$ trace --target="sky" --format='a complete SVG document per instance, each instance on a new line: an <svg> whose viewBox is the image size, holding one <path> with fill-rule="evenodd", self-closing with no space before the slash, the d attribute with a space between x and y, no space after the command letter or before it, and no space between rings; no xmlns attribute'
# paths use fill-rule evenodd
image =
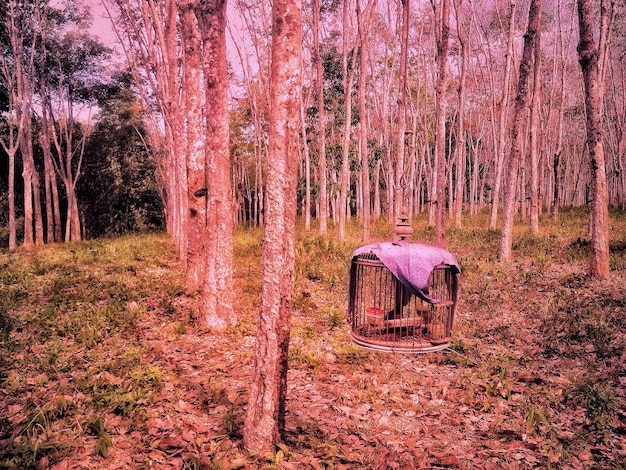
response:
<svg viewBox="0 0 626 470"><path fill-rule="evenodd" d="M93 23L90 32L99 37L108 47L119 50L117 37L116 36L106 10L103 5L101 0L83 0L85 4L91 8ZM227 31L227 52L230 62L233 67L238 68L239 60L231 35ZM239 21L233 21L234 16L232 11L229 11L228 18L231 23L234 34L237 34L241 26L237 24Z"/></svg>

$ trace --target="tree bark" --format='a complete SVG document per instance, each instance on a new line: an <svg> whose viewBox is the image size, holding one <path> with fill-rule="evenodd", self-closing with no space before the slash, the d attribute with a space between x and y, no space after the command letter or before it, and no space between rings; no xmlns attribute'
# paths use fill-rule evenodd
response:
<svg viewBox="0 0 626 470"><path fill-rule="evenodd" d="M465 122L465 93L469 52L468 43L467 25L463 25L463 13L461 10L461 0L455 0L454 4L457 24L457 33L460 45L461 65L457 95L457 131L455 148L456 158L456 180L455 193L454 220L455 228L460 229L462 226L462 217L464 197L464 190L466 187L466 142L464 120Z"/></svg>
<svg viewBox="0 0 626 470"><path fill-rule="evenodd" d="M585 88L585 98L587 141L592 173L591 186L590 226L591 230L591 252L589 272L592 277L605 278L609 275L610 268L609 257L609 238L608 197L603 140L602 117L603 95L604 89L602 67L603 63L601 51L596 46L593 34L592 0L578 0L578 11L580 40L578 46L579 61L582 70ZM608 45L608 27L607 30L602 29L600 36L600 44L604 46ZM601 17L603 24L607 14L605 1L601 0Z"/></svg>
<svg viewBox="0 0 626 470"><path fill-rule="evenodd" d="M232 304L233 248L233 230L234 220L231 175L229 131L227 59L226 52L226 0L198 0L194 6L203 43L203 68L205 81L206 157L206 179L207 229L205 233L206 258L205 273L202 295L203 299L202 324L206 327L220 330L235 324L236 320ZM196 191L196 198L201 194Z"/></svg>
<svg viewBox="0 0 626 470"><path fill-rule="evenodd" d="M326 159L326 123L325 110L324 89L323 85L324 79L324 72L323 65L320 53L320 34L319 30L320 22L320 0L313 0L313 38L314 42L313 55L313 62L315 66L315 84L317 97L318 119L318 141L319 145L318 168L319 194L319 211L318 215L319 229L319 233L323 235L327 232L328 214L327 162Z"/></svg>
<svg viewBox="0 0 626 470"><path fill-rule="evenodd" d="M441 0L439 9L435 8L436 22L439 26L436 30L437 40L437 82L435 87L436 97L436 119L435 154L436 187L433 193L436 204L435 245L445 247L446 204L447 202L446 187L446 89L448 78L448 72L447 63L449 54L450 14L450 0Z"/></svg>
<svg viewBox="0 0 626 470"><path fill-rule="evenodd" d="M505 190L505 197L503 211L501 234L498 251L498 258L502 263L511 259L513 225L515 213L515 204L517 191L518 171L525 145L525 138L524 125L527 115L529 88L529 79L535 47L536 36L541 22L541 8L542 0L532 0L529 11L527 31L524 37L524 45L522 57L520 64L519 79L514 111L512 134L512 148L507 164L507 182ZM540 59L537 55L534 60L539 61Z"/></svg>
<svg viewBox="0 0 626 470"><path fill-rule="evenodd" d="M368 125L367 120L366 97L367 57L367 39L369 26L365 22L375 2L369 2L364 13L361 9L360 0L357 0L357 15L358 31L360 47L360 55L359 66L360 70L359 81L359 93L358 97L359 103L360 156L361 164L361 179L363 199L362 228L362 241L366 242L370 237L371 204L370 189L370 179L368 145Z"/></svg>
<svg viewBox="0 0 626 470"><path fill-rule="evenodd" d="M205 167L206 159L204 119L202 113L203 100L201 50L200 34L193 10L193 0L180 0L178 4L183 52L182 69L182 90L186 121L185 131L186 145L187 195L188 211L185 218L186 244L186 288L191 291L198 291L202 288L204 281L206 259L207 205L207 184Z"/></svg>
<svg viewBox="0 0 626 470"><path fill-rule="evenodd" d="M353 54L349 65L348 63L348 28L349 10L348 6L349 0L344 0L342 20L343 24L342 38L343 72L343 86L345 106L345 113L343 134L342 141L342 163L340 179L340 197L338 227L338 237L345 240L346 234L346 224L348 217L349 204L348 201L348 190L350 175L349 157L350 153L352 122L352 91L356 60L357 54Z"/></svg>
<svg viewBox="0 0 626 470"><path fill-rule="evenodd" d="M554 220L558 220L559 216L560 196L560 163L563 150L564 119L565 105L565 81L566 59L563 36L562 15L562 10L561 3L559 0L558 5L558 26L559 32L558 43L560 51L560 99L558 113L556 149L553 156L552 166L553 170L553 191L552 195L553 199L552 215Z"/></svg>
<svg viewBox="0 0 626 470"><path fill-rule="evenodd" d="M303 209L305 221L305 229L308 230L311 228L311 166L309 144L307 140L307 130L305 116L305 108L304 99L302 99L300 109L302 144L304 159L305 187L304 205Z"/></svg>
<svg viewBox="0 0 626 470"><path fill-rule="evenodd" d="M506 62L503 83L503 92L501 104L495 163L495 171L492 195L492 203L489 226L491 230L496 229L498 212L502 182L502 175L504 164L504 155L506 140L506 130L508 127L507 120L508 116L510 91L511 85L511 71L512 67L515 25L515 15L517 6L515 0L511 0L510 6L509 31L507 46Z"/></svg>
<svg viewBox="0 0 626 470"><path fill-rule="evenodd" d="M288 357L295 259L294 236L296 209L296 171L298 108L301 90L301 44L302 24L300 0L274 0L272 10L273 15L271 81L269 150L267 188L268 200L263 238L262 285L260 313L257 327L253 376L243 433L244 447L254 454L272 453L284 430L287 383Z"/></svg>
<svg viewBox="0 0 626 470"><path fill-rule="evenodd" d="M539 140L541 135L539 125L539 114L541 83L540 77L541 73L541 28L538 28L535 41L533 79L533 93L531 103L530 130L530 152L531 174L530 188L531 192L530 199L530 211L529 224L530 232L534 235L539 235ZM521 203L526 203L523 198Z"/></svg>
<svg viewBox="0 0 626 470"><path fill-rule="evenodd" d="M395 218L399 217L401 208L405 203L404 186L404 168L405 164L404 159L405 145L407 86L408 62L408 46L409 28L410 0L401 0L402 10L402 22L400 44L401 49L400 56L400 66L397 105L397 115L398 123L395 164L395 188L393 200L393 209L392 213Z"/></svg>

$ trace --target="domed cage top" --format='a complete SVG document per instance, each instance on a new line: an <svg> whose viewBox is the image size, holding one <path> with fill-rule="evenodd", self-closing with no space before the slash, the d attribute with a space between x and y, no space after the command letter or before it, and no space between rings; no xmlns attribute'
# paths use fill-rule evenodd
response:
<svg viewBox="0 0 626 470"><path fill-rule="evenodd" d="M448 252L440 248L402 241L390 243L380 243L363 247L354 252L351 264L348 318L351 325L351 339L357 345L374 350L405 353L424 353L445 349L449 344L456 313L460 276L460 270L455 258Z"/></svg>

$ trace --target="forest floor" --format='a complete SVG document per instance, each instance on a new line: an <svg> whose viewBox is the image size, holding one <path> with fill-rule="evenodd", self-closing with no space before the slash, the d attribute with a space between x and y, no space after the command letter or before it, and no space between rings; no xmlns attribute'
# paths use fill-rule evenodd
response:
<svg viewBox="0 0 626 470"><path fill-rule="evenodd" d="M253 360L254 333L260 289L261 230L237 229L235 240L237 325L221 334L198 328L197 297L184 291L182 273L167 235L143 235L40 247L0 256L0 469L234 469L238 468L325 469L625 469L626 461L626 213L611 214L611 275L607 281L591 281L585 274L589 252L585 213L564 211L558 223L542 217L542 236L533 238L522 225L516 226L512 263L503 266L494 260L499 232L486 230L486 213L465 221L466 229L448 231L448 249L456 255L463 271L458 319L449 350L416 356L368 351L352 345L345 317L349 255L358 244L358 235L345 242L299 230L285 439L271 456L254 458L243 452L241 436ZM418 217L413 239L430 243L433 234ZM381 221L374 228L375 239L388 239L391 228Z"/></svg>

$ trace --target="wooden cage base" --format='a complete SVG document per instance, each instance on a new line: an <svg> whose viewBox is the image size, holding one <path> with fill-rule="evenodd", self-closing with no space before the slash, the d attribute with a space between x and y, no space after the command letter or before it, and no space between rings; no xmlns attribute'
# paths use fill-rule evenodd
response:
<svg viewBox="0 0 626 470"><path fill-rule="evenodd" d="M375 339L365 336L360 335L352 331L351 334L351 340L356 344L364 348L377 351L416 354L426 353L440 351L447 348L450 343L450 337L436 338L429 338L424 336L404 337L401 341L383 340L384 336L379 336Z"/></svg>

